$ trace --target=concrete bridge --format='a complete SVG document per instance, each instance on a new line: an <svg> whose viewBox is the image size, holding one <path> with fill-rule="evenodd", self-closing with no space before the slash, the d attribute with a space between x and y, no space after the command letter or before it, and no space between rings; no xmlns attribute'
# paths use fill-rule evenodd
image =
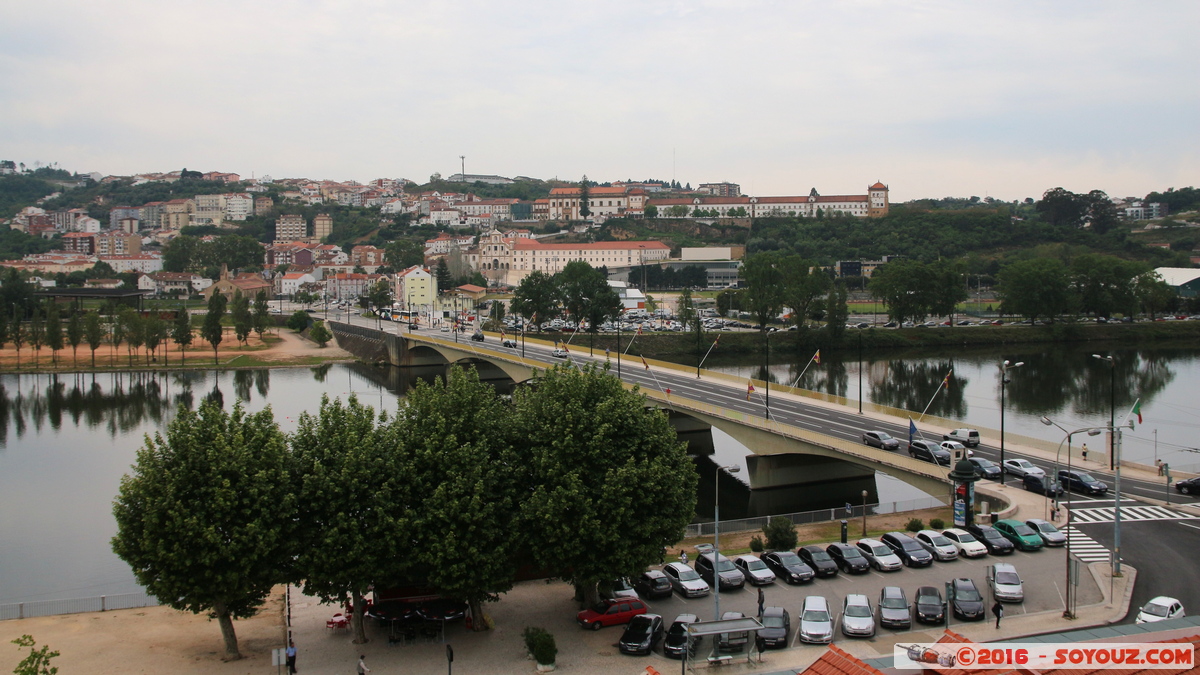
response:
<svg viewBox="0 0 1200 675"><path fill-rule="evenodd" d="M666 411L681 438L688 441L716 427L752 450L747 459L748 481L761 500L771 500L769 488L819 486L827 499L832 485L847 503L860 504L862 488L874 493L874 473L880 470L935 496L949 496L948 468L861 444L860 431L881 427L879 420L863 417L847 407L809 398L793 388L770 383L771 405L769 418L760 403L748 401L746 379L706 370L697 378L696 369L649 359L650 368L643 367L641 359L624 358L620 374L627 387L638 385L651 403ZM484 381L521 383L533 377L536 372L565 362L550 355L552 343L518 335L517 349L501 347L499 335L489 334L484 342L471 341L468 336L427 330L391 332L350 324L329 322L338 344L363 359L403 367L446 367L452 364L472 365ZM605 356L589 357L585 348L572 347L570 360L580 363L605 360ZM753 381L756 392L764 392L768 383ZM403 325L389 324L390 329L403 329ZM610 361L611 372L617 374L616 366Z"/></svg>

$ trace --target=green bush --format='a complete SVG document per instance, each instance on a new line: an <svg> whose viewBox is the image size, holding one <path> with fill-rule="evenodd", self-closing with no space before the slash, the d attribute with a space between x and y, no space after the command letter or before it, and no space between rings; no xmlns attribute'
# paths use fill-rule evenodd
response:
<svg viewBox="0 0 1200 675"><path fill-rule="evenodd" d="M909 520L906 526L906 530L910 532L917 532L921 530L925 529L924 522L918 518L914 518Z"/></svg>
<svg viewBox="0 0 1200 675"><path fill-rule="evenodd" d="M929 524L931 529L938 530L943 530L945 524L943 520L939 518L932 518Z"/></svg>
<svg viewBox="0 0 1200 675"><path fill-rule="evenodd" d="M326 345L333 337L332 333L325 327L324 322L317 321L309 331L309 338L318 343L321 347L325 347Z"/></svg>
<svg viewBox="0 0 1200 675"><path fill-rule="evenodd" d="M773 550L788 550L796 547L798 539L794 523L788 518L778 516L771 519L763 531L766 536L766 545Z"/></svg>
<svg viewBox="0 0 1200 675"><path fill-rule="evenodd" d="M756 535L751 538L750 543L750 548L752 552L758 553L764 551L764 543L761 537Z"/></svg>
<svg viewBox="0 0 1200 675"><path fill-rule="evenodd" d="M286 324L289 329L297 332L301 332L308 327L310 319L309 314L301 310L297 310L289 317Z"/></svg>
<svg viewBox="0 0 1200 675"><path fill-rule="evenodd" d="M523 635L528 652L539 665L551 665L555 663L557 652L554 636L547 631L539 627L525 627Z"/></svg>

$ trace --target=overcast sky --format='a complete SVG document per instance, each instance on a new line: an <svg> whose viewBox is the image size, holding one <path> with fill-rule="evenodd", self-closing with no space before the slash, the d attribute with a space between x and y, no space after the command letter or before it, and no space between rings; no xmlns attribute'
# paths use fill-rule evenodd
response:
<svg viewBox="0 0 1200 675"><path fill-rule="evenodd" d="M475 1L104 2L0 2L0 158L110 174L188 169L342 180L400 176L423 182L433 173L456 174L465 154L467 172L575 180L678 179L682 184L732 180L748 194L860 194L877 179L890 185L893 201L948 196L1037 197L1050 186L1128 196L1200 183L1200 4L1192 0L1049 2L823 2Z"/></svg>

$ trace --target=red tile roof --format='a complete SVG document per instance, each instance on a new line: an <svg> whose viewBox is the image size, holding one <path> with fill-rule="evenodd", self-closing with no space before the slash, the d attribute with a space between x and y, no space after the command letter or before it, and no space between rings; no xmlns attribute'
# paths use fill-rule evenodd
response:
<svg viewBox="0 0 1200 675"><path fill-rule="evenodd" d="M593 187L589 189L589 195L593 197L603 195L615 195L620 196L626 194L626 188L620 187ZM577 187L565 188L552 188L550 195L564 197L579 196L581 189Z"/></svg>
<svg viewBox="0 0 1200 675"><path fill-rule="evenodd" d="M804 675L883 675L881 671L866 664L850 654L831 644L823 655L805 670L803 671Z"/></svg>
<svg viewBox="0 0 1200 675"><path fill-rule="evenodd" d="M870 186L869 189L875 190L880 189L888 189L886 188L888 187L880 182L876 182L876 183Z"/></svg>
<svg viewBox="0 0 1200 675"><path fill-rule="evenodd" d="M653 241L616 241L572 244L546 244L535 240L522 238L514 241L513 246L514 250L555 250L559 251L580 250L642 250L646 249L657 250L670 250L669 246L661 242Z"/></svg>

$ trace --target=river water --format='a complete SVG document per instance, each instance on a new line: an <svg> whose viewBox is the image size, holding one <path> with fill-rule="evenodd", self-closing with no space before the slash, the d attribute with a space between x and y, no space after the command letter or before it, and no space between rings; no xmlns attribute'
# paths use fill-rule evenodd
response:
<svg viewBox="0 0 1200 675"><path fill-rule="evenodd" d="M316 368L83 375L0 375L0 603L109 595L139 590L127 566L111 552L109 540L116 531L110 505L146 434L164 429L179 403L195 406L206 397L216 397L228 406L240 398L252 412L269 405L285 431L292 431L301 412L317 410L322 395L344 398L353 392L364 402L391 410L414 373L385 372L355 364L338 364ZM1089 355L1096 349L1055 346L1049 347L887 355L864 361L862 396L867 400L921 412L932 398L929 413L991 428L999 427L999 363L1005 359L1026 363L1009 374L1007 430L1057 442L1063 436L1037 422L1045 414L1069 429L1107 423L1111 377L1115 377L1118 421L1140 395L1145 423L1126 435L1125 457L1151 462L1156 430L1158 456L1178 467L1198 468L1197 439L1200 416L1200 347L1119 348L1102 352L1115 356L1116 371ZM858 400L859 363L827 355L805 372L801 386ZM714 430L714 457L717 464L744 463L745 447ZM905 500L922 495L902 482L879 474L875 483L880 501ZM760 378L762 364L752 357L733 360L712 359L705 367ZM777 353L769 371L774 381L792 383L809 358L786 360ZM951 368L950 387L933 396ZM701 466L701 479L711 486L712 474ZM728 518L726 495L722 484L722 514ZM697 507L701 517L712 509Z"/></svg>

